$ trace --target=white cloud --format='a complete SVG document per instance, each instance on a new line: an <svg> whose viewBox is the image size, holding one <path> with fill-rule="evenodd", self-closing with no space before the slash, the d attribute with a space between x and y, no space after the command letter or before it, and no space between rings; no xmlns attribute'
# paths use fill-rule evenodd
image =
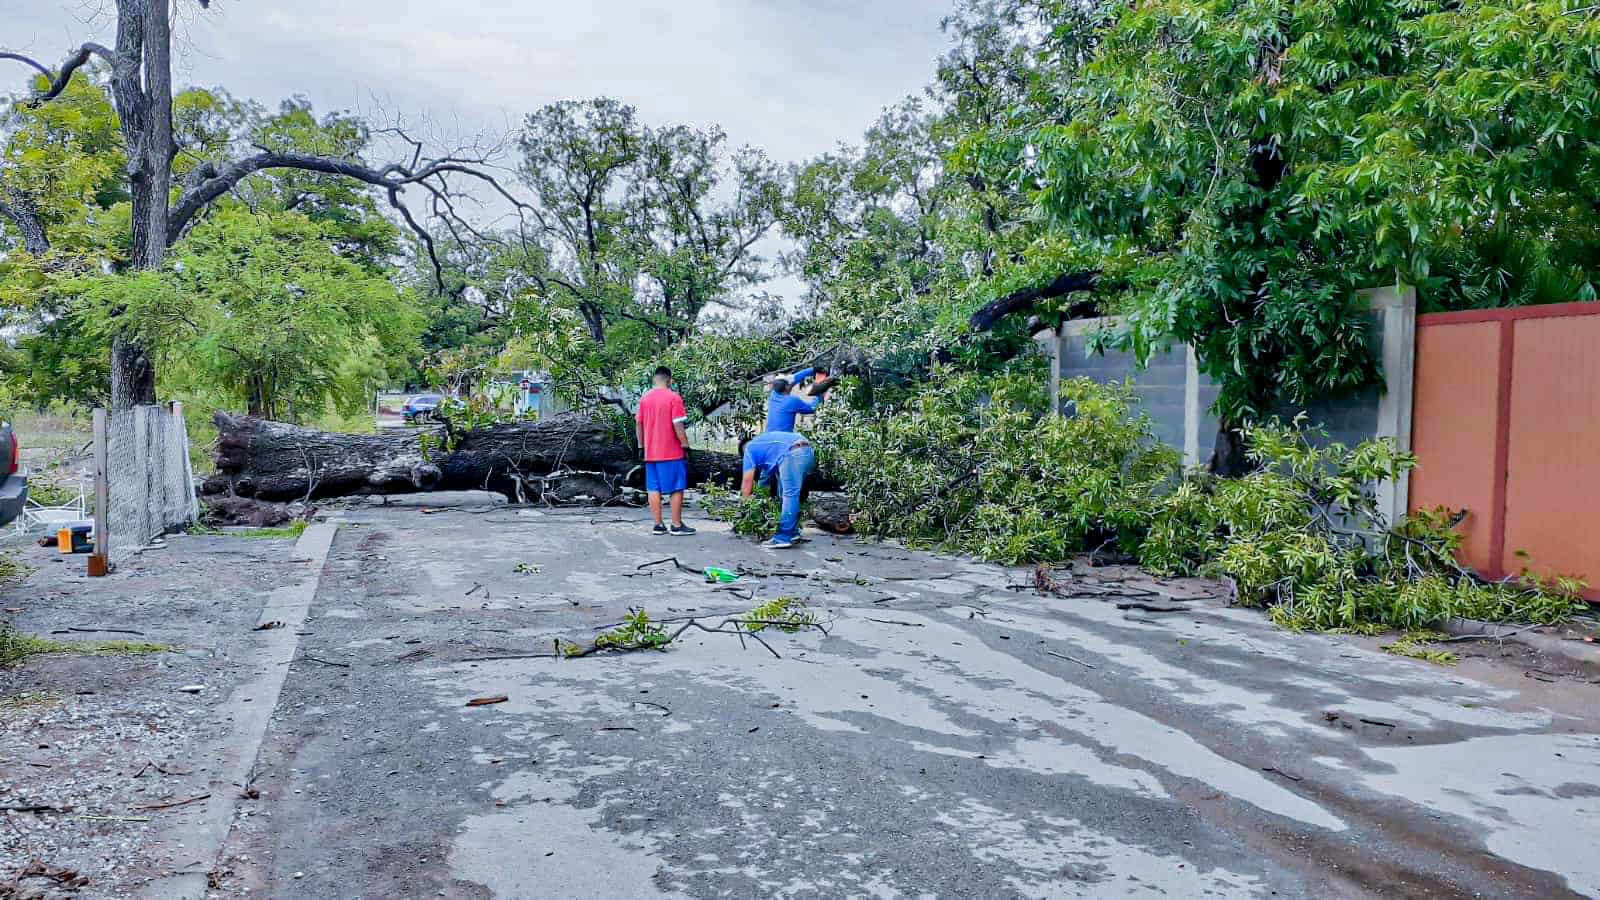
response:
<svg viewBox="0 0 1600 900"><path fill-rule="evenodd" d="M525 114L555 100L612 95L636 106L646 123L721 124L733 145L753 144L779 160L800 161L857 139L883 108L924 88L946 43L938 24L953 0L677 0L671 4L655 0L213 0L211 11L200 11L192 0L175 0L182 13L175 79L181 84L217 85L270 106L291 95L306 95L319 110L349 109L383 120L399 115L445 144L481 133L500 135L515 128ZM85 39L114 40L107 0L0 0L25 11L6 10L0 21L0 47L31 53L52 65ZM21 87L23 67L0 62L0 90ZM792 298L800 293L799 283L785 277L767 287Z"/></svg>
<svg viewBox="0 0 1600 900"><path fill-rule="evenodd" d="M878 0L874 2L751 0L496 0L215 0L209 13L193 9L192 0L177 0L185 9L178 80L221 86L272 105L287 95L305 94L321 109L345 108L427 118L446 131L506 130L528 112L554 100L611 95L636 105L646 122L721 123L734 143L762 146L779 159L803 159L857 138L881 108L923 88L945 43L937 25L950 0ZM47 0L7 13L0 27L0 45L53 60L87 36L110 41L112 20L95 0ZM16 83L24 74L0 69L0 84Z"/></svg>

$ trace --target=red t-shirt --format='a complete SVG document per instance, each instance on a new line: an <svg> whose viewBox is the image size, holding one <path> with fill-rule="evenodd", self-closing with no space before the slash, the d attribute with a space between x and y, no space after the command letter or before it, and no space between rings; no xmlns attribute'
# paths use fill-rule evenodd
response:
<svg viewBox="0 0 1600 900"><path fill-rule="evenodd" d="M656 387L647 392L640 401L636 416L644 447L644 458L646 462L662 462L683 459L686 455L674 429L674 422L687 422L686 408L681 396L669 388Z"/></svg>

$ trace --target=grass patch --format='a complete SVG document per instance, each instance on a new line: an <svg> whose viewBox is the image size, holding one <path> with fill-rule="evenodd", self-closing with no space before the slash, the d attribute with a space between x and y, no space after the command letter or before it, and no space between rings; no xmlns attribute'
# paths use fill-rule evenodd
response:
<svg viewBox="0 0 1600 900"><path fill-rule="evenodd" d="M19 441L24 449L42 449L61 452L75 452L92 439L92 421L88 411L65 404L55 404L46 412L25 408L15 409L7 416L18 436Z"/></svg>
<svg viewBox="0 0 1600 900"><path fill-rule="evenodd" d="M50 691L35 691L22 693L8 697L0 698L0 714L16 713L58 705L65 698L61 694Z"/></svg>
<svg viewBox="0 0 1600 900"><path fill-rule="evenodd" d="M299 520L287 526L251 529L237 532L225 532L230 536L256 540L287 539L298 539L305 531L310 524L304 520Z"/></svg>
<svg viewBox="0 0 1600 900"><path fill-rule="evenodd" d="M193 536L221 536L253 540L298 539L311 524L303 519L286 526L233 530L226 530L199 523L193 523L184 532Z"/></svg>
<svg viewBox="0 0 1600 900"><path fill-rule="evenodd" d="M174 649L167 645L150 642L121 640L64 642L28 635L18 631L8 623L0 623L0 665L12 665L23 661L31 656L54 653L76 653L90 655L138 655L168 652Z"/></svg>
<svg viewBox="0 0 1600 900"><path fill-rule="evenodd" d="M45 476L31 475L29 479L28 490L29 499L48 507L66 506L75 502L83 492L77 486L66 484Z"/></svg>
<svg viewBox="0 0 1600 900"><path fill-rule="evenodd" d="M6 585L24 579L33 572L32 567L18 560L10 554L0 554L0 585Z"/></svg>

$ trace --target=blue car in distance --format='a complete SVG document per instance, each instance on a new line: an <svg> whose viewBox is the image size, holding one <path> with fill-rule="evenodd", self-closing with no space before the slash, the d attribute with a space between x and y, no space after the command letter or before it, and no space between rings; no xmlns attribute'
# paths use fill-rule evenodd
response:
<svg viewBox="0 0 1600 900"><path fill-rule="evenodd" d="M443 398L441 394L431 393L426 393L413 396L407 399L402 410L403 418L407 424L431 420L437 417L438 408Z"/></svg>

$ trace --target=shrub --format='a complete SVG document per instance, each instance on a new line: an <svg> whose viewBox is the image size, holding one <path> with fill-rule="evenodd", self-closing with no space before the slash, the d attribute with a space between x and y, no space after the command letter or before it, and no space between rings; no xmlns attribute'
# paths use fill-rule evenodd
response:
<svg viewBox="0 0 1600 900"><path fill-rule="evenodd" d="M1240 479L1220 480L1197 474L1159 501L1139 556L1145 566L1162 574L1203 574L1230 579L1242 604L1269 606L1272 620L1295 630L1427 630L1454 616L1499 621L1557 622L1573 614L1583 583L1573 579L1542 580L1529 576L1502 583L1486 584L1461 568L1454 557L1461 538L1452 530L1459 518L1442 511L1423 511L1390 527L1376 503L1373 486L1399 477L1417 462L1385 440L1367 441L1353 447L1335 443L1317 446L1299 419L1289 428L1275 423L1248 429L1247 440L1259 469Z"/></svg>
<svg viewBox="0 0 1600 900"><path fill-rule="evenodd" d="M1076 407L1071 417L1048 416L1042 378L1022 367L995 375L934 374L929 386L897 408L872 418L852 410L831 409L822 419L817 439L822 466L849 487L853 510L868 531L901 537L914 544L946 546L1005 563L1061 558L1112 542L1131 552L1140 545L1155 498L1178 476L1178 454L1155 441L1147 417L1132 414L1129 391L1080 379L1062 383L1062 397Z"/></svg>

